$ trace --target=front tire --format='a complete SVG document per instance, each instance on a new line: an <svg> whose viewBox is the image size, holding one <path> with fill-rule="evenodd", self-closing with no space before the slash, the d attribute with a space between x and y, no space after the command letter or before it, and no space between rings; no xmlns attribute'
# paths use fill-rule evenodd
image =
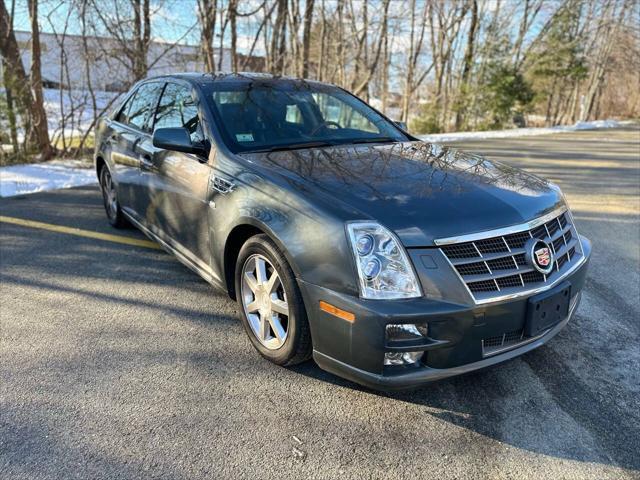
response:
<svg viewBox="0 0 640 480"><path fill-rule="evenodd" d="M252 236L243 246L236 262L235 288L237 300L240 306L242 323L253 345L263 357L281 366L291 366L305 361L311 357L312 346L309 325L301 294L293 272L283 254L274 242L265 235Z"/></svg>
<svg viewBox="0 0 640 480"><path fill-rule="evenodd" d="M114 228L123 228L127 226L127 222L121 209L117 196L117 189L108 167L103 166L100 172L100 183L105 211L109 222Z"/></svg>

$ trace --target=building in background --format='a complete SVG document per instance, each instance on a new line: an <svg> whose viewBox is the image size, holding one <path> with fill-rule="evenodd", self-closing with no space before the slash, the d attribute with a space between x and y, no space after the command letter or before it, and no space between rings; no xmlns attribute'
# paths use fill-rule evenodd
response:
<svg viewBox="0 0 640 480"><path fill-rule="evenodd" d="M85 90L89 88L89 81L93 90L107 92L120 92L126 90L134 80L132 72L133 68L127 55L123 53L123 46L120 41L112 38L89 36L85 38L79 35L57 35L44 32L40 34L43 84L45 89L59 89L61 85L66 90ZM204 65L198 46L151 41L147 56L148 76L153 76L184 71L204 71ZM19 45L25 70L29 71L31 63L30 42L32 33L24 31L16 31L15 35ZM223 49L222 71L230 71L231 61L230 49ZM254 62L260 63L260 57L250 59ZM215 57L217 64L219 51L217 49Z"/></svg>

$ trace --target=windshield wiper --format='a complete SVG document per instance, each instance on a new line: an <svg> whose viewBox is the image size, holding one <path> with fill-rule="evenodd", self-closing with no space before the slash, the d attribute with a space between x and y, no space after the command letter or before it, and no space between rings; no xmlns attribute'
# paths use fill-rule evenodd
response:
<svg viewBox="0 0 640 480"><path fill-rule="evenodd" d="M372 143L384 143L391 142L395 143L399 142L399 140L389 137L379 137L377 138L368 138L356 139L349 142L349 143L353 144Z"/></svg>
<svg viewBox="0 0 640 480"><path fill-rule="evenodd" d="M279 145L266 148L253 150L246 152L247 153L269 152L282 151L310 148L314 148L331 146L335 146L335 143L323 141L315 141L313 142L297 143L286 145Z"/></svg>

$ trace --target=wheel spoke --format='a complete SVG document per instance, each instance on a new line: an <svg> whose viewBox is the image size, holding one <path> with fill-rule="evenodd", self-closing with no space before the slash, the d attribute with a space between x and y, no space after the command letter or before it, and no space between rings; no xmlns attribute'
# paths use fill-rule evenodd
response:
<svg viewBox="0 0 640 480"><path fill-rule="evenodd" d="M278 275L275 270L273 272L267 283L266 288L268 294L273 294L279 287L281 283Z"/></svg>
<svg viewBox="0 0 640 480"><path fill-rule="evenodd" d="M281 322L277 316L274 315L270 317L269 322L274 333L277 339L281 342L285 340L286 332L282 326Z"/></svg>
<svg viewBox="0 0 640 480"><path fill-rule="evenodd" d="M247 271L244 275L245 280L250 290L255 294L258 283L256 279L253 274L253 273Z"/></svg>
<svg viewBox="0 0 640 480"><path fill-rule="evenodd" d="M276 313L282 314L288 316L289 314L288 303L283 301L279 299L272 299L271 302L271 310Z"/></svg>
<svg viewBox="0 0 640 480"><path fill-rule="evenodd" d="M254 313L258 311L259 310L259 306L258 302L254 300L253 302L249 303L246 307L247 313Z"/></svg>
<svg viewBox="0 0 640 480"><path fill-rule="evenodd" d="M260 316L260 331L259 333L260 337L263 341L267 341L269 336L270 326L270 324L267 318L264 318L261 314Z"/></svg>
<svg viewBox="0 0 640 480"><path fill-rule="evenodd" d="M257 257L255 260L255 266L256 278L259 285L264 284L267 280L266 263L263 258Z"/></svg>

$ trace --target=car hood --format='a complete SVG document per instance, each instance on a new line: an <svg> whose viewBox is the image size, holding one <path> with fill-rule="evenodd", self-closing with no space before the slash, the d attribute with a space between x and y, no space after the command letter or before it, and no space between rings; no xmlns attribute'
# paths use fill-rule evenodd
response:
<svg viewBox="0 0 640 480"><path fill-rule="evenodd" d="M275 171L289 179L292 188L303 189L306 196L322 192L334 202L341 202L353 216L353 208L361 213L360 219L374 219L391 229L398 235L405 246L413 247L433 245L433 240L523 223L557 208L563 202L559 188L545 180L518 169L471 154L439 145L422 142L406 142L389 144L344 146L275 152L244 154L251 162Z"/></svg>

